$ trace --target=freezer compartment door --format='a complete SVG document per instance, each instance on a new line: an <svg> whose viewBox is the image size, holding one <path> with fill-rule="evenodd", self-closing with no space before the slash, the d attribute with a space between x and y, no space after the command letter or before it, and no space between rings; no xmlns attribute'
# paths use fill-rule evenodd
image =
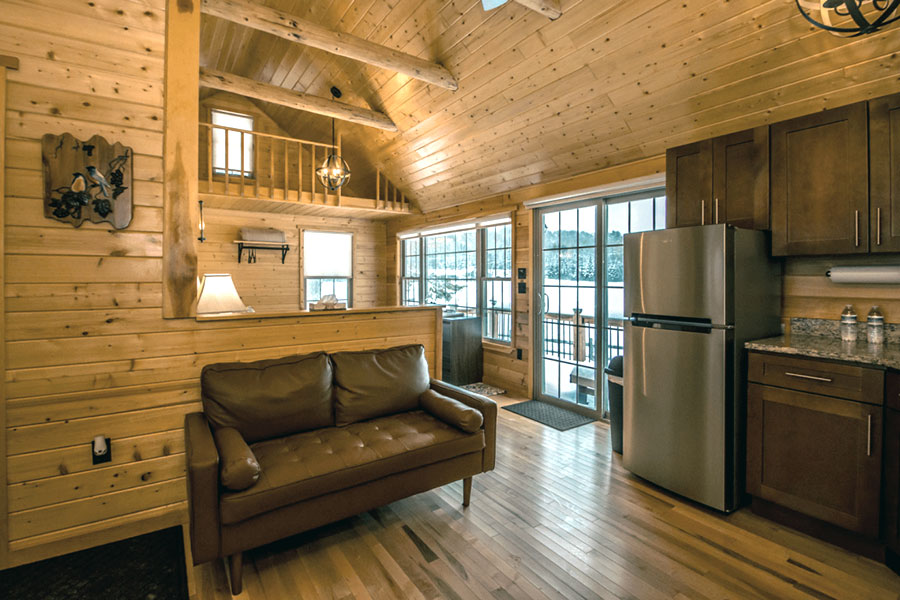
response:
<svg viewBox="0 0 900 600"><path fill-rule="evenodd" d="M636 313L655 315L672 315L707 320L716 325L730 324L733 315L728 314L728 293L731 286L726 269L729 231L724 225L716 226L693 227L625 235L624 249L625 315L630 316Z"/></svg>
<svg viewBox="0 0 900 600"><path fill-rule="evenodd" d="M719 510L731 510L732 497L726 490L731 474L726 472L726 425L729 382L728 360L732 334L729 330L711 329L704 333L636 326L626 322L625 335L623 457L625 467L632 472L667 489Z"/></svg>

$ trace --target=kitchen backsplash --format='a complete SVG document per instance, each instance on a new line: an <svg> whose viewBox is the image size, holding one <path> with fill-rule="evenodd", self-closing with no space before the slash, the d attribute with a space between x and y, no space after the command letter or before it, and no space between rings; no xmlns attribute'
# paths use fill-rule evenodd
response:
<svg viewBox="0 0 900 600"><path fill-rule="evenodd" d="M799 318L790 318L790 333L795 334L813 335L815 336L840 338L839 325L839 320ZM900 324L885 323L885 343L896 343L900 342ZM866 324L864 315L858 325L858 332L857 337L858 341L866 341Z"/></svg>

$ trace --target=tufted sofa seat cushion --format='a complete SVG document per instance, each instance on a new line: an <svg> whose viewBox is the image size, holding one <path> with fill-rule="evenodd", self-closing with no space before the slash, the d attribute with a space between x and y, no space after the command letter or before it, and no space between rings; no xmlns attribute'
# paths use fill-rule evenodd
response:
<svg viewBox="0 0 900 600"><path fill-rule="evenodd" d="M243 491L221 493L220 513L222 524L233 524L269 511L310 498L465 454L482 451L485 445L483 431L466 433L420 410L418 410L340 427L332 427L254 443L251 448L260 465L261 475L255 486Z"/></svg>

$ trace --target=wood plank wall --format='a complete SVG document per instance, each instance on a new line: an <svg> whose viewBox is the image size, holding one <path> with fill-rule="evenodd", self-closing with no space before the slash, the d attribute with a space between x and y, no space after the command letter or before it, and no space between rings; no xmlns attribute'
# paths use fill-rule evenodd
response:
<svg viewBox="0 0 900 600"><path fill-rule="evenodd" d="M306 306L303 294L300 240L302 230L340 231L353 233L354 250L353 263L353 306L359 308L387 305L385 253L386 228L384 222L342 218L259 213L213 209L204 211L207 241L198 245L199 273L231 273L243 301L260 312L300 311ZM246 250L241 264L237 263L237 247L232 241L240 239L240 227L272 227L285 232L290 249L282 265L280 251L258 251L256 264L248 264Z"/></svg>
<svg viewBox="0 0 900 600"><path fill-rule="evenodd" d="M783 318L798 317L837 320L845 305L852 303L861 323L873 305L879 305L887 323L900 323L900 285L834 284L824 275L832 266L847 266L889 264L900 265L900 254L851 257L789 257L785 263L783 286Z"/></svg>
<svg viewBox="0 0 900 600"><path fill-rule="evenodd" d="M183 415L198 408L200 367L211 362L268 358L297 352L373 347L422 342L434 360L436 327L433 310L418 314L338 315L198 323L193 319L162 319L162 163L164 0L70 2L66 0L10 1L16 10L0 10L0 53L20 57L21 70L9 72L5 177L5 304L6 394L0 407L6 419L8 481L0 481L0 490L8 496L9 514L0 516L8 526L8 559L2 568L181 523L185 518ZM43 134L68 132L84 139L98 133L135 149L135 221L121 232L88 223L78 229L43 217L40 139ZM112 463L91 465L90 440L100 434L112 437ZM366 234L375 239L381 226L372 226Z"/></svg>

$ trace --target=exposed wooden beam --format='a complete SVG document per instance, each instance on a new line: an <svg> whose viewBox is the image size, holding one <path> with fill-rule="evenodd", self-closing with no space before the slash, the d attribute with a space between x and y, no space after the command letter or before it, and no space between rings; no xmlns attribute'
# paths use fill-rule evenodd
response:
<svg viewBox="0 0 900 600"><path fill-rule="evenodd" d="M199 64L200 28L200 11L195 4L181 0L166 0L166 49L164 98L165 104L165 121L163 150L165 178L163 188L164 195L163 314L164 318L182 318L192 316L197 292L197 251L195 245L196 225L199 221L198 196L198 161L199 137L197 133L199 103L196 65Z"/></svg>
<svg viewBox="0 0 900 600"><path fill-rule="evenodd" d="M202 12L280 37L296 43L310 46L335 54L401 73L416 79L452 90L458 89L458 83L446 68L438 64L383 46L344 32L334 31L277 9L241 0L202 0ZM542 4L550 1L528 0L536 4Z"/></svg>
<svg viewBox="0 0 900 600"><path fill-rule="evenodd" d="M538 12L552 20L559 18L562 14L559 2L559 0L513 0L521 5Z"/></svg>
<svg viewBox="0 0 900 600"><path fill-rule="evenodd" d="M379 112L292 90L224 72L200 67L199 86L225 91L302 111L310 112L393 132L399 131L397 127L389 117Z"/></svg>

